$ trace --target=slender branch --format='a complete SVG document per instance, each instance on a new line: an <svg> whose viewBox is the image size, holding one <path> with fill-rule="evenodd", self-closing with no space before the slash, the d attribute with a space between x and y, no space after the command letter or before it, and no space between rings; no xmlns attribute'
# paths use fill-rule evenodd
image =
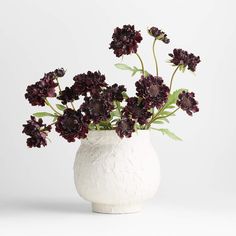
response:
<svg viewBox="0 0 236 236"><path fill-rule="evenodd" d="M177 108L172 112L165 116L161 116L156 118L154 121L158 119L166 118L170 116L180 109L179 107Z"/></svg>
<svg viewBox="0 0 236 236"><path fill-rule="evenodd" d="M145 74L144 65L144 64L139 54L137 53L135 53L137 56L141 64L143 76Z"/></svg>
<svg viewBox="0 0 236 236"><path fill-rule="evenodd" d="M160 110L147 124L146 127L147 129L150 128L151 124L158 119L165 118L169 117L170 116L180 109L181 108L178 108L176 109L172 112L165 116L157 116L160 114Z"/></svg>
<svg viewBox="0 0 236 236"><path fill-rule="evenodd" d="M74 110L76 110L74 106L73 102L71 102L71 105Z"/></svg>
<svg viewBox="0 0 236 236"><path fill-rule="evenodd" d="M62 92L62 90L60 86L60 84L57 76L56 79L58 86L60 92Z"/></svg>
<svg viewBox="0 0 236 236"><path fill-rule="evenodd" d="M46 106L47 104L56 114L61 115L61 113L60 113L52 106L48 100L49 99L45 99Z"/></svg>
<svg viewBox="0 0 236 236"><path fill-rule="evenodd" d="M179 68L179 66L177 66L173 73L171 77L170 86L169 87L170 91L171 91L173 80L175 75Z"/></svg>
<svg viewBox="0 0 236 236"><path fill-rule="evenodd" d="M157 59L155 51L155 44L157 40L156 37L153 42L152 50L154 59L155 60L156 74L158 77L158 66Z"/></svg>

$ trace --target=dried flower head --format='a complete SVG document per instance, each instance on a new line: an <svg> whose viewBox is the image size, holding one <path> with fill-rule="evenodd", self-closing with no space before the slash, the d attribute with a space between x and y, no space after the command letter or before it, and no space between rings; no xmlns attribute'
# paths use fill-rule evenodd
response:
<svg viewBox="0 0 236 236"><path fill-rule="evenodd" d="M65 70L62 68L58 69L57 68L54 72L57 77L63 77L65 74Z"/></svg>
<svg viewBox="0 0 236 236"><path fill-rule="evenodd" d="M149 34L155 38L162 41L167 44L171 41L169 40L171 39L167 38L167 34L156 27L150 27L152 28L148 29Z"/></svg>
<svg viewBox="0 0 236 236"><path fill-rule="evenodd" d="M27 121L27 124L24 124L23 127L24 127L22 133L24 133L28 136L30 136L27 140L27 146L31 148L33 147L37 147L39 148L42 146L46 146L47 144L46 138L48 134L51 130L51 126L47 126L46 124L43 124L43 120L41 118L37 121L35 117L31 115L31 119Z"/></svg>
<svg viewBox="0 0 236 236"><path fill-rule="evenodd" d="M128 55L132 53L137 53L138 43L140 43L142 39L142 37L139 31L136 31L134 25L125 25L121 28L118 28L120 27L115 28L114 32L112 36L112 41L110 44L110 49L114 49L114 53L117 57L121 57L123 55Z"/></svg>
<svg viewBox="0 0 236 236"><path fill-rule="evenodd" d="M26 90L25 98L32 104L30 105L37 106L35 105L44 106L45 104L45 99L48 97L56 97L56 95L55 88L56 88L58 84L54 81L55 77L55 74L52 72L48 72L50 73L45 74L43 78L39 81L32 85L29 85Z"/></svg>
<svg viewBox="0 0 236 236"><path fill-rule="evenodd" d="M77 137L79 139L86 138L88 131L88 119L82 114L80 110L75 111L75 110L68 108L69 109L65 109L63 115L59 117L58 118L55 125L56 127L56 131L64 138L69 142L74 142Z"/></svg>
<svg viewBox="0 0 236 236"><path fill-rule="evenodd" d="M111 112L114 108L113 102L111 100L107 99L107 97L100 94L99 97L86 97L84 102L81 106L81 110L85 113L88 118L88 119L92 120L95 124L97 124L101 121L104 121L110 118L111 115L110 114Z"/></svg>
<svg viewBox="0 0 236 236"><path fill-rule="evenodd" d="M123 138L124 137L130 138L131 137L133 132L135 131L134 129L135 121L132 120L132 119L125 117L122 118L122 119L117 122L116 133L117 133L119 137Z"/></svg>
<svg viewBox="0 0 236 236"><path fill-rule="evenodd" d="M125 89L124 85L119 85L115 83L111 86L107 87L103 92L104 96L108 97L106 98L112 101L117 101L122 102L124 98L122 93L125 92L126 92L126 87Z"/></svg>
<svg viewBox="0 0 236 236"><path fill-rule="evenodd" d="M197 107L198 103L195 99L195 94L192 92L187 92L183 91L181 94L180 92L176 105L186 112L188 115L192 116L192 113L198 112L199 110L198 105Z"/></svg>
<svg viewBox="0 0 236 236"><path fill-rule="evenodd" d="M196 67L199 62L200 64L200 57L198 56L196 56L192 53L189 54L188 52L181 49L174 49L172 54L171 52L169 55L172 59L171 58L170 62L177 66L182 66L184 68L186 67L193 72L196 70Z"/></svg>
<svg viewBox="0 0 236 236"><path fill-rule="evenodd" d="M136 97L131 97L126 100L127 104L124 108L123 111L124 116L129 117L130 117L133 119L137 120L139 124L143 125L147 123L148 119L151 117L152 113L149 112L145 106L143 102L143 100L140 100Z"/></svg>
<svg viewBox="0 0 236 236"><path fill-rule="evenodd" d="M57 97L60 101L61 99L62 104L66 105L69 102L73 102L74 100L78 100L79 97L78 96L76 92L75 92L73 87L69 88L70 87L66 87L65 89L60 92L58 97Z"/></svg>
<svg viewBox="0 0 236 236"><path fill-rule="evenodd" d="M107 87L107 83L105 81L105 75L102 75L99 71L93 72L89 71L85 74L86 73L76 75L73 79L75 82L73 86L72 87L75 92L78 96L80 95L87 96L88 94L88 92L91 96L95 96L99 95L99 94L102 89Z"/></svg>
<svg viewBox="0 0 236 236"><path fill-rule="evenodd" d="M155 108L153 107L160 108L163 104L163 103L167 101L169 93L169 89L163 82L162 78L160 77L153 76L149 74L147 77L142 76L140 80L135 83L137 92L136 95L144 99L144 104L146 108Z"/></svg>

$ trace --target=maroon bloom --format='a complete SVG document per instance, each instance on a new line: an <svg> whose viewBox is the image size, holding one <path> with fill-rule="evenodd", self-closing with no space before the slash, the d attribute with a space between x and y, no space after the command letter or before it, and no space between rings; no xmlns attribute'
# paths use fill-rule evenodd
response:
<svg viewBox="0 0 236 236"><path fill-rule="evenodd" d="M60 92L58 97L57 98L63 102L61 103L65 105L69 102L73 102L74 100L78 100L79 97L78 96L76 92L75 92L73 87L69 88L70 87L66 87L63 91Z"/></svg>
<svg viewBox="0 0 236 236"><path fill-rule="evenodd" d="M163 82L162 78L150 75L146 77L142 76L140 80L135 83L137 93L135 94L139 97L143 98L144 100L143 102L146 108L155 108L153 107L159 108L167 101L169 93L169 89Z"/></svg>
<svg viewBox="0 0 236 236"><path fill-rule="evenodd" d="M117 101L122 102L124 98L122 93L126 91L126 89L123 85L119 85L115 83L111 86L107 87L106 90L103 91L103 93L106 97L112 101Z"/></svg>
<svg viewBox="0 0 236 236"><path fill-rule="evenodd" d="M64 112L62 116L58 117L57 121L55 125L56 127L56 131L64 138L69 142L74 142L77 137L79 139L86 138L88 131L88 119L84 116L83 115L80 110L75 111L69 108L64 110Z"/></svg>
<svg viewBox="0 0 236 236"><path fill-rule="evenodd" d="M167 38L167 34L156 27L150 27L152 28L148 29L149 34L155 38L162 41L167 44L171 41L169 40L171 39Z"/></svg>
<svg viewBox="0 0 236 236"><path fill-rule="evenodd" d="M195 94L192 92L187 92L183 91L181 94L180 92L176 105L186 112L188 115L192 116L192 113L198 112L199 110L198 105L197 107L198 103L195 99Z"/></svg>
<svg viewBox="0 0 236 236"><path fill-rule="evenodd" d="M130 117L133 119L137 120L139 124L143 125L147 123L147 120L151 117L152 113L148 112L147 108L144 105L143 101L138 101L140 100L136 97L132 97L125 100L127 101L127 105L124 107L123 112L124 116L126 117Z"/></svg>
<svg viewBox="0 0 236 236"><path fill-rule="evenodd" d="M116 27L112 36L112 41L110 44L110 48L108 49L113 49L114 51L114 53L117 57L121 57L123 55L128 55L132 53L137 53L138 43L140 43L142 39L140 32L135 30L134 25L133 26L129 25L125 25L122 28Z"/></svg>
<svg viewBox="0 0 236 236"><path fill-rule="evenodd" d="M97 124L101 121L104 121L110 118L110 113L114 108L113 102L106 97L101 94L100 93L99 97L87 97L85 98L85 102L80 106L81 110L85 113L88 118L88 119L92 120L95 124Z"/></svg>
<svg viewBox="0 0 236 236"><path fill-rule="evenodd" d="M98 71L94 72L88 71L86 75L85 73L76 75L73 79L75 82L73 86L72 85L73 90L78 96L80 95L87 96L89 92L91 96L98 96L98 95L102 89L107 87L107 83L105 81L105 75L103 75Z"/></svg>
<svg viewBox="0 0 236 236"><path fill-rule="evenodd" d="M50 73L45 74L43 78L39 81L32 85L29 85L26 90L25 98L34 106L38 105L41 106L45 106L45 99L48 97L55 97L56 95L55 89L57 86L58 84L53 80L56 78L54 73L52 72L48 72Z"/></svg>
<svg viewBox="0 0 236 236"><path fill-rule="evenodd" d="M124 137L130 138L131 137L133 132L135 131L134 129L135 121L132 120L132 119L125 117L122 118L122 119L117 122L116 133L117 133L119 137L123 138Z"/></svg>
<svg viewBox="0 0 236 236"><path fill-rule="evenodd" d="M183 66L184 68L186 67L193 72L197 69L196 68L197 64L201 61L199 56L196 56L192 53L189 54L188 52L181 49L174 49L172 54L171 52L169 55L172 59L171 58L170 62L177 66Z"/></svg>
<svg viewBox="0 0 236 236"><path fill-rule="evenodd" d="M35 117L31 115L31 119L27 121L27 124L24 124L23 127L24 127L22 133L24 133L28 136L30 136L27 140L27 146L31 148L33 147L37 147L39 148L42 146L46 146L47 144L46 138L48 134L51 130L51 126L47 126L46 124L43 124L43 120L41 118L37 121Z"/></svg>

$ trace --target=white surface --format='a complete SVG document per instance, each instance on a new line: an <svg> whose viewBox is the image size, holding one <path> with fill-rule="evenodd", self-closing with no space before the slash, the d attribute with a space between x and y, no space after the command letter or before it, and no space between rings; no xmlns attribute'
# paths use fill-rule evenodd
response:
<svg viewBox="0 0 236 236"><path fill-rule="evenodd" d="M152 145L150 137L150 131L146 130L140 130L133 134L132 138L128 139L121 139L113 129L106 131L93 131L89 133L87 139L83 140L77 153L74 165L74 175L75 183L78 193L85 199L93 203L93 210L106 213L126 213L136 211L139 207L135 205L144 205L147 200L153 198L158 189L160 182L160 166L158 157Z"/></svg>
<svg viewBox="0 0 236 236"><path fill-rule="evenodd" d="M235 135L236 131L235 92L236 84L235 73L236 31L235 0L211 0L197 1L189 0L167 1L150 0L145 1L129 0L112 1L32 0L0 0L0 70L1 84L0 99L1 103L0 122L1 138L0 149L0 231L3 236L14 235L89 235L97 234L110 235L129 235L136 233L142 235L215 235L235 235L236 163ZM68 144L56 134L50 136L53 142L47 148L30 150L25 146L25 136L21 135L22 124L37 108L31 108L23 96L26 86L42 77L43 73L62 66L67 69L67 76L63 84L70 84L74 75L78 73L99 69L106 74L109 82L124 83L132 91L134 87L133 83L137 78L131 79L127 73L114 68L113 64L120 62L108 48L113 28L128 23L135 24L142 32L144 39L140 47L140 54L145 60L148 70L154 71L154 64L151 55L151 47L152 39L144 32L148 26L158 25L167 33L171 40L169 45L159 44L157 49L160 73L168 84L173 69L164 62L168 59L167 54L175 47L180 47L201 56L202 61L199 65L195 76L188 72L184 75L178 73L174 84L175 88L186 87L195 92L200 104L200 112L191 118L180 112L177 117L173 118L169 128L185 140L181 142L174 142L158 133L152 133L152 142L160 157L162 180L159 195L146 209L143 214L132 216L107 216L90 214L89 205L81 201L81 206L74 187L72 166L79 143ZM127 64L139 66L137 59L133 56L123 59Z"/></svg>

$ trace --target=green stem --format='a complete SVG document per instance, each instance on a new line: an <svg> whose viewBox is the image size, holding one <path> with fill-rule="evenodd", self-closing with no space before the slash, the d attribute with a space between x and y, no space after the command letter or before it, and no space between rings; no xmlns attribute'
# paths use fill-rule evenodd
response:
<svg viewBox="0 0 236 236"><path fill-rule="evenodd" d="M45 99L45 101L46 105L47 105L57 114L61 116L61 114L52 106L48 100L49 99Z"/></svg>
<svg viewBox="0 0 236 236"><path fill-rule="evenodd" d="M149 121L147 125L146 124L147 129L149 129L152 123L158 119L165 118L169 117L170 116L180 109L181 108L178 108L176 109L172 112L169 114L165 116L162 116L158 117L158 116L160 113L160 111Z"/></svg>
<svg viewBox="0 0 236 236"><path fill-rule="evenodd" d="M161 116L156 118L154 121L158 119L166 118L170 116L180 109L179 107L177 108L172 112L165 116Z"/></svg>
<svg viewBox="0 0 236 236"><path fill-rule="evenodd" d="M158 77L158 66L157 59L155 51L155 44L157 40L156 37L153 42L152 50L154 59L155 60L156 74Z"/></svg>
<svg viewBox="0 0 236 236"><path fill-rule="evenodd" d="M139 54L137 53L135 53L137 56L141 64L143 76L145 74L144 65L144 64Z"/></svg>
<svg viewBox="0 0 236 236"><path fill-rule="evenodd" d="M74 106L73 102L71 102L71 105L74 110L76 110Z"/></svg>
<svg viewBox="0 0 236 236"><path fill-rule="evenodd" d="M170 88L170 93L171 91L172 85L174 77L179 68L179 66L177 66L173 73L171 77L170 85L169 90Z"/></svg>

